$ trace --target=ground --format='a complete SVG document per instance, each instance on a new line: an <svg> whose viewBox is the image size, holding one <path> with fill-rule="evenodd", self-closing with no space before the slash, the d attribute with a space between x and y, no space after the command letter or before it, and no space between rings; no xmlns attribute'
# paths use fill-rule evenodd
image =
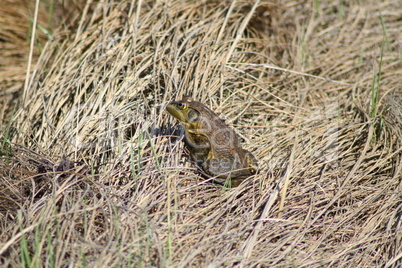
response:
<svg viewBox="0 0 402 268"><path fill-rule="evenodd" d="M0 264L5 267L268 267L399 267L402 263L402 65L402 3L396 0L378 1L301 1L120 1L65 1L61 2L41 1L35 17L36 2L6 1L1 9L0 34L1 55L0 66L0 138ZM255 155L259 163L259 171L233 190L204 179L190 160L182 139L182 129L164 110L171 100L178 100L186 94L206 104L240 135L243 147Z"/></svg>

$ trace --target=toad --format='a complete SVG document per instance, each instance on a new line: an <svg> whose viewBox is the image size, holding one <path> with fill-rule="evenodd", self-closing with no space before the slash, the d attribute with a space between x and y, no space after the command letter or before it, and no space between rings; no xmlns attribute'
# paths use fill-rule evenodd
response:
<svg viewBox="0 0 402 268"><path fill-rule="evenodd" d="M188 97L184 97L183 100L171 102L166 108L167 112L177 119L184 127L185 144L190 154L191 158L200 169L202 174L208 177L213 177L213 180L218 183L236 187L246 178L256 173L257 165L257 161L253 155L248 151L242 148L238 137L232 128L228 127L222 119L205 105Z"/></svg>

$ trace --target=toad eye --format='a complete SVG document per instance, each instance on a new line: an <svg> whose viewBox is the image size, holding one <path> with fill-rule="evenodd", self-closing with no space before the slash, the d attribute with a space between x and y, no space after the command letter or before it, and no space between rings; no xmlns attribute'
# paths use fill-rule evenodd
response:
<svg viewBox="0 0 402 268"><path fill-rule="evenodd" d="M190 109L187 114L187 115L189 122L193 123L194 122L198 120L200 115L199 112L193 109Z"/></svg>
<svg viewBox="0 0 402 268"><path fill-rule="evenodd" d="M180 110L183 110L187 108L187 104L185 103L181 103L177 105Z"/></svg>

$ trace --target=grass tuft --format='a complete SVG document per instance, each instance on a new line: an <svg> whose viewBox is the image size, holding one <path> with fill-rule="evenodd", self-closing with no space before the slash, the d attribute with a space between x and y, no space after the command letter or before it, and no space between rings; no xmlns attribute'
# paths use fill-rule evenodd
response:
<svg viewBox="0 0 402 268"><path fill-rule="evenodd" d="M369 1L363 6L353 1L277 1L269 2L175 1L62 2L34 2L28 7L6 0L0 10L2 29L0 46L4 60L0 61L0 134L0 265L7 267L270 267L396 267L402 263L401 227L400 220L402 197L402 93L400 89L401 65L400 35L402 7L398 0ZM217 113L239 134L244 148L251 151L259 161L259 172L236 187L223 186L204 179L190 160L183 143L183 131L164 110L168 102L180 99L185 94L204 103ZM39 29L28 44L25 39L31 16Z"/></svg>

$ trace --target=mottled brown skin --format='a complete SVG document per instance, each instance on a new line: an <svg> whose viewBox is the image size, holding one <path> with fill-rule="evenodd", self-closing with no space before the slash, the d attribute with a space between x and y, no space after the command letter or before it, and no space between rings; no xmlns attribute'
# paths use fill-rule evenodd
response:
<svg viewBox="0 0 402 268"><path fill-rule="evenodd" d="M226 183L232 186L238 186L243 180L251 175L255 174L257 166L257 161L251 153L241 147L238 137L235 132L224 123L216 114L203 104L186 97L183 100L171 102L166 108L169 113L181 122L184 127L186 147L189 149L192 160L201 168L204 174L210 177L214 177L214 180L219 183Z"/></svg>

